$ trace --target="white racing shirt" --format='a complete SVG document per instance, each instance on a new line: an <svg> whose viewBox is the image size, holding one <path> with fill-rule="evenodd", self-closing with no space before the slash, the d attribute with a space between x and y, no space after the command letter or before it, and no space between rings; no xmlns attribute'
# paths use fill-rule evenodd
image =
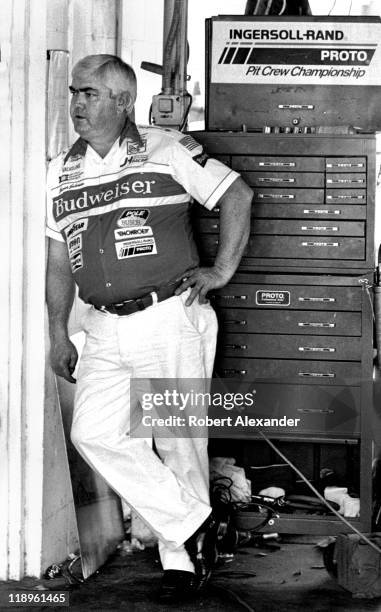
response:
<svg viewBox="0 0 381 612"><path fill-rule="evenodd" d="M239 175L217 160L208 158L203 149L192 137L170 129L155 127L137 127L130 121L107 155L103 159L81 138L70 148L50 162L47 181L47 235L56 240L66 242L73 275L79 287L79 295L84 301L98 306L107 305L138 297L181 279L185 271L198 265L199 259L193 238L189 212L193 198L210 210Z"/></svg>

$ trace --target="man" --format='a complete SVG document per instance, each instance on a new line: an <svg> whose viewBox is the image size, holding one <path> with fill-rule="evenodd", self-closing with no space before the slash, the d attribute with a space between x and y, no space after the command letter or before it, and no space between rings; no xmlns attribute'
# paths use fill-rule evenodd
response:
<svg viewBox="0 0 381 612"><path fill-rule="evenodd" d="M129 118L136 100L136 79L133 70L118 58L110 55L91 55L77 63L72 74L70 114L76 131L80 137L71 148L51 162L48 174L48 200L47 233L50 238L47 277L47 298L50 328L52 366L56 374L73 383L78 354L68 335L67 324L76 282L81 299L93 306L85 320L86 344L79 365L71 439L83 457L143 519L157 536L164 575L160 593L161 601L174 601L193 593L208 580L215 553L215 526L209 506L207 440L198 438L156 438L157 456L145 439L132 436L132 424L140 407L129 402L130 378L209 379L212 373L217 328L215 315L206 298L208 291L224 286L235 272L248 239L252 192L237 174L216 160L209 159L193 138L172 130L153 127L138 128ZM220 205L221 228L218 251L213 267L200 267L189 221L189 207L193 198L209 209Z"/></svg>

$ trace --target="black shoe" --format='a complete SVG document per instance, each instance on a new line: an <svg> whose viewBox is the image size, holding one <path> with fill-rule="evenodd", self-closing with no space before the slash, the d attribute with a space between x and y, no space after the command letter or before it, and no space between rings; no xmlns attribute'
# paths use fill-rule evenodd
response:
<svg viewBox="0 0 381 612"><path fill-rule="evenodd" d="M163 576L158 596L159 603L174 603L190 599L197 594L197 580L195 575L191 572L180 570L165 570Z"/></svg>
<svg viewBox="0 0 381 612"><path fill-rule="evenodd" d="M194 565L197 579L197 589L199 590L203 588L211 576L212 570L216 564L218 556L217 547L217 541L218 523L211 514L206 520L184 544L185 548L189 555Z"/></svg>

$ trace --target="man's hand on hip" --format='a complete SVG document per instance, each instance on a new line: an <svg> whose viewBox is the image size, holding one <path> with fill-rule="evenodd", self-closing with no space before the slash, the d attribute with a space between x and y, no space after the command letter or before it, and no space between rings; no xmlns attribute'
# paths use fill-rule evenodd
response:
<svg viewBox="0 0 381 612"><path fill-rule="evenodd" d="M187 272L180 285L175 291L175 295L179 295L191 287L191 291L185 303L186 306L190 306L198 295L199 304L207 303L207 294L210 290L223 287L229 280L223 272L214 266L212 267L199 267Z"/></svg>
<svg viewBox="0 0 381 612"><path fill-rule="evenodd" d="M76 379L72 377L78 358L78 354L76 348L67 336L63 337L55 338L51 340L51 348L50 355L52 368L56 375L62 377L70 383L76 383Z"/></svg>

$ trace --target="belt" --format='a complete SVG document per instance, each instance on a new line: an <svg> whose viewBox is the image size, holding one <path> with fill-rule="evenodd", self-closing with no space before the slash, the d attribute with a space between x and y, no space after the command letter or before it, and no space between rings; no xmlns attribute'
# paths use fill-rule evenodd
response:
<svg viewBox="0 0 381 612"><path fill-rule="evenodd" d="M160 288L156 291L151 292L141 297L127 300L117 303L101 306L93 306L98 310L104 312L106 311L112 314L116 314L120 316L125 316L144 310L155 303L163 301L173 296L178 285L177 283Z"/></svg>

